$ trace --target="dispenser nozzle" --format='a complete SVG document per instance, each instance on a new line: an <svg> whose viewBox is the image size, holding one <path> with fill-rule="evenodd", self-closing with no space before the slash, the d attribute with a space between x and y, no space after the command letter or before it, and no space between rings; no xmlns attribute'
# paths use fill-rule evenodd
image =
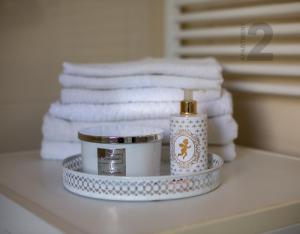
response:
<svg viewBox="0 0 300 234"><path fill-rule="evenodd" d="M193 100L193 90L189 89L184 89L184 99L185 101L189 101Z"/></svg>
<svg viewBox="0 0 300 234"><path fill-rule="evenodd" d="M184 99L180 104L180 114L185 115L192 115L197 114L197 102L193 100L193 90L189 89L184 89Z"/></svg>

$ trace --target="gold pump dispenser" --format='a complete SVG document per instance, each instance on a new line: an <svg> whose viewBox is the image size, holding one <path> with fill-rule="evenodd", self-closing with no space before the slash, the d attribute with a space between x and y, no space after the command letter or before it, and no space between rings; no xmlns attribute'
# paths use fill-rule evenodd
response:
<svg viewBox="0 0 300 234"><path fill-rule="evenodd" d="M184 99L180 104L180 115L196 115L197 113L197 103L194 99L193 101L193 90L185 89L184 90Z"/></svg>

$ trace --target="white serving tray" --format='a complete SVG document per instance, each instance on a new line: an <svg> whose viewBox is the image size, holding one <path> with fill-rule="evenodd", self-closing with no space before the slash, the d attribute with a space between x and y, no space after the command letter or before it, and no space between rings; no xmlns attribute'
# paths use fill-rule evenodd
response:
<svg viewBox="0 0 300 234"><path fill-rule="evenodd" d="M66 189L76 194L88 197L101 199L112 200L141 201L166 200L182 198L195 196L210 192L216 188L221 184L221 177L220 170L223 164L223 161L221 157L217 155L208 153L209 169L201 172L182 175L169 175L168 163L163 164L161 170L161 176L137 177L115 176L109 176L89 174L82 172L82 155L77 155L66 158L63 162L63 184Z"/></svg>

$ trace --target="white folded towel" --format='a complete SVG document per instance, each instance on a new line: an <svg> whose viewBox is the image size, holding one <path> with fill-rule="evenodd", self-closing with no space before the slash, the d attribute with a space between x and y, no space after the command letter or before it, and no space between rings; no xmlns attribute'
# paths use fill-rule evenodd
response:
<svg viewBox="0 0 300 234"><path fill-rule="evenodd" d="M169 143L169 119L142 120L129 121L117 122L72 122L61 119L56 118L46 113L44 120L42 128L42 132L45 139L51 141L58 141L75 142L79 141L77 135L79 130L90 127L103 126L109 126L117 124L123 125L144 126L149 126L163 129L164 131L163 143ZM237 125L235 121L230 114L212 118L208 118L208 143L211 144L225 145L233 141L237 137L238 129Z"/></svg>
<svg viewBox="0 0 300 234"><path fill-rule="evenodd" d="M101 78L93 77L85 77L76 75L62 74L59 76L59 80L62 87L67 88L94 89L98 89L102 90L109 89L135 88L156 87L180 88L193 89L215 89L219 90L223 81L221 77L218 79L213 80L185 77L181 76L161 75L144 75L126 76Z"/></svg>
<svg viewBox="0 0 300 234"><path fill-rule="evenodd" d="M81 151L81 147L80 143L62 142L57 142L47 141L43 140L42 143L41 150L41 154L42 158L47 159L54 159L61 160L72 155L79 154ZM226 162L228 161L232 161L236 156L235 145L233 143L223 146L209 146L209 152L212 152L217 154L221 156ZM162 149L162 158L164 159L168 158L169 152L169 146L163 146Z"/></svg>
<svg viewBox="0 0 300 234"><path fill-rule="evenodd" d="M200 76L207 79L217 79L221 77L221 67L219 63L213 58L208 58L193 60L171 59L157 59L149 58L144 60L111 64L74 64L65 62L63 65L65 74L71 74L81 76L113 77L118 76L127 76L149 74L156 74L173 75L193 77L198 77Z"/></svg>
<svg viewBox="0 0 300 234"><path fill-rule="evenodd" d="M210 144L208 148L209 152L214 153L220 156L224 159L225 162L229 162L234 160L236 157L236 147L234 143L229 144L224 146L211 145Z"/></svg>
<svg viewBox="0 0 300 234"><path fill-rule="evenodd" d="M70 156L81 153L81 144L79 143L65 142L61 142L49 141L43 140L41 146L41 157L44 159L51 159L62 160Z"/></svg>
<svg viewBox="0 0 300 234"><path fill-rule="evenodd" d="M105 104L101 105L91 104L63 104L56 102L51 105L49 112L52 115L56 117L72 121L90 122L119 121L150 119L168 118L172 115L176 114L180 112L180 107L179 102L139 103L113 104ZM232 113L232 99L230 93L226 91L222 91L222 97L214 101L198 103L198 109L199 113L205 113L210 117L219 116Z"/></svg>
<svg viewBox="0 0 300 234"><path fill-rule="evenodd" d="M61 94L61 103L66 104L78 103L97 104L121 103L136 102L162 102L181 101L184 97L184 93L183 89L167 88L138 88L134 89L124 89L102 90L73 89L62 89ZM201 102L211 101L220 98L221 94L221 90L194 90L193 95L194 100Z"/></svg>

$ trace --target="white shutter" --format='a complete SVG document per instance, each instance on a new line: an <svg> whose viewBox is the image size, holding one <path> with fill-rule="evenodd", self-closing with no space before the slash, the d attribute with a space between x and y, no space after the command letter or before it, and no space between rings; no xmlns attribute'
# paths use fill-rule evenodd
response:
<svg viewBox="0 0 300 234"><path fill-rule="evenodd" d="M198 58L208 56L214 56L219 59L224 66L225 85L228 89L240 91L293 96L300 96L300 1L279 0L166 0L166 31L165 40L166 57Z"/></svg>

